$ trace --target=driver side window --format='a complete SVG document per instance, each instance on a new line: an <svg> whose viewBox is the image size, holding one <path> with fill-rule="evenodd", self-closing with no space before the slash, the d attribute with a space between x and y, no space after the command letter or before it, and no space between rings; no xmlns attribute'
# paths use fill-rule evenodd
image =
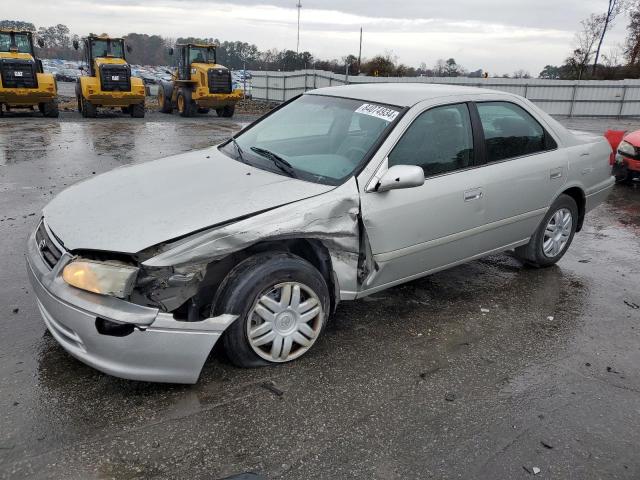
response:
<svg viewBox="0 0 640 480"><path fill-rule="evenodd" d="M415 119L388 157L388 165L416 165L422 167L426 177L437 175L473 166L473 136L468 108L466 104L456 104L433 108L421 114Z"/></svg>

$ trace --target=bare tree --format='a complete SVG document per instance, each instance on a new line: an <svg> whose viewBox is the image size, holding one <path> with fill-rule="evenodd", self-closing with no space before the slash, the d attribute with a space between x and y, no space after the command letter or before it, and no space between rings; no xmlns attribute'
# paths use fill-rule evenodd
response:
<svg viewBox="0 0 640 480"><path fill-rule="evenodd" d="M634 6L630 11L630 22L627 28L628 33L626 41L625 55L630 66L636 64L640 59L640 2L636 2Z"/></svg>
<svg viewBox="0 0 640 480"><path fill-rule="evenodd" d="M603 41L609 26L612 24L615 19L625 8L626 4L626 0L608 0L608 8L606 14L603 15L604 21L603 21L599 40L595 55L595 58L592 69L592 75L595 76L598 62Z"/></svg>
<svg viewBox="0 0 640 480"><path fill-rule="evenodd" d="M575 42L576 47L573 51L571 56L565 62L572 72L574 77L578 80L582 78L584 71L591 60L595 44L601 36L603 27L605 20L605 15L598 15L592 14L586 19L581 22L582 30L576 33Z"/></svg>
<svg viewBox="0 0 640 480"><path fill-rule="evenodd" d="M527 79L531 78L531 76L529 72L523 69L519 69L513 73L512 78L521 79Z"/></svg>

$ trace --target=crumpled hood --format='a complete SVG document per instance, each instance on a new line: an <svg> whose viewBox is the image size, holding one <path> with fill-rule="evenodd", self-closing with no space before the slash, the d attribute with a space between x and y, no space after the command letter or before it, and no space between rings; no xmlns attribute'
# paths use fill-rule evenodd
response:
<svg viewBox="0 0 640 480"><path fill-rule="evenodd" d="M306 182L258 169L236 161L219 152L216 147L205 149L132 166L122 167L74 185L60 193L44 209L45 220L50 228L69 250L86 249L128 253L135 253L154 245L195 231L326 192L335 187Z"/></svg>

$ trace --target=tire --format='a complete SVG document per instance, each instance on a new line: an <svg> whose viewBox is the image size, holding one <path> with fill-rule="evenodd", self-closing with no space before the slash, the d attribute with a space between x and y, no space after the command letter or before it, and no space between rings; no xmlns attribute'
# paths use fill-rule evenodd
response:
<svg viewBox="0 0 640 480"><path fill-rule="evenodd" d="M78 113L82 113L81 88L80 81L76 82L75 91L77 103Z"/></svg>
<svg viewBox="0 0 640 480"><path fill-rule="evenodd" d="M211 111L210 110L209 108L198 108L197 111L197 113L202 114L207 114Z"/></svg>
<svg viewBox="0 0 640 480"><path fill-rule="evenodd" d="M219 289L212 307L213 316L225 313L239 315L238 319L224 332L223 343L227 356L234 365L245 368L265 366L292 361L303 355L311 348L323 331L330 309L329 291L325 280L317 269L307 261L290 253L269 252L255 255L239 263L226 277ZM291 291L290 300L296 299L295 291L299 291L302 309L297 310L294 304L284 301L288 307L280 311L286 290ZM261 332L251 336L251 329ZM270 318L271 322L266 322L265 317Z"/></svg>
<svg viewBox="0 0 640 480"><path fill-rule="evenodd" d="M516 256L525 262L536 267L547 267L555 264L564 256L574 237L579 216L577 204L573 198L562 193L554 202L531 238L528 244L515 249ZM554 227L567 221L567 217L571 223L568 228Z"/></svg>
<svg viewBox="0 0 640 480"><path fill-rule="evenodd" d="M42 106L42 112L45 117L50 118L57 118L59 115L59 111L57 99L54 99L49 102L43 103Z"/></svg>
<svg viewBox="0 0 640 480"><path fill-rule="evenodd" d="M134 118L144 118L145 114L145 106L144 102L141 103L132 105L129 107L131 116Z"/></svg>
<svg viewBox="0 0 640 480"><path fill-rule="evenodd" d="M97 107L83 97L81 97L81 112L83 117L88 118L96 118L97 116Z"/></svg>
<svg viewBox="0 0 640 480"><path fill-rule="evenodd" d="M181 116L186 117L190 117L194 115L195 107L192 100L192 91L186 88L181 88L178 93L177 97L177 101L178 111Z"/></svg>
<svg viewBox="0 0 640 480"><path fill-rule="evenodd" d="M163 82L159 84L158 95L158 101L160 112L169 114L173 112L173 107L171 99L172 93L172 85Z"/></svg>
<svg viewBox="0 0 640 480"><path fill-rule="evenodd" d="M121 107L121 110L123 114L131 114L131 106L127 106L125 107Z"/></svg>
<svg viewBox="0 0 640 480"><path fill-rule="evenodd" d="M216 112L219 117L229 118L233 117L233 116L235 112L235 105L229 105L222 108L216 109Z"/></svg>

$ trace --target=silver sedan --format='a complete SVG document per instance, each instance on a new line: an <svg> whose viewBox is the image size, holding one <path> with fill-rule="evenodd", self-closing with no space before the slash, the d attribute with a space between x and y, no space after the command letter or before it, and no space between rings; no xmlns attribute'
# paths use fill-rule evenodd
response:
<svg viewBox="0 0 640 480"><path fill-rule="evenodd" d="M231 361L242 368L289 362L306 354L317 341L337 305L498 251L513 250L525 262L542 268L559 262L583 224L585 214L605 199L614 184L609 165L610 147L602 137L569 131L530 102L518 96L481 89L425 84L375 84L318 89L300 96L280 106L219 146L115 170L66 189L48 205L27 246L28 269L42 316L53 336L71 355L104 372L129 379L194 383L215 342L221 340Z"/></svg>

